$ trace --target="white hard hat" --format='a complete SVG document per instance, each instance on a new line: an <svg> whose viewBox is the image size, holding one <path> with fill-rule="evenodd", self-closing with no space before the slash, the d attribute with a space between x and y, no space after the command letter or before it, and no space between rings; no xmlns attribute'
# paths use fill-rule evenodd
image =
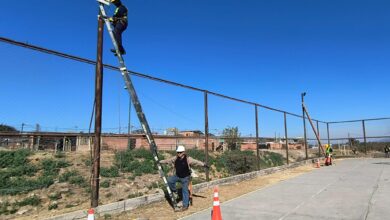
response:
<svg viewBox="0 0 390 220"><path fill-rule="evenodd" d="M183 145L179 145L176 150L176 152L184 152L185 151L185 147Z"/></svg>

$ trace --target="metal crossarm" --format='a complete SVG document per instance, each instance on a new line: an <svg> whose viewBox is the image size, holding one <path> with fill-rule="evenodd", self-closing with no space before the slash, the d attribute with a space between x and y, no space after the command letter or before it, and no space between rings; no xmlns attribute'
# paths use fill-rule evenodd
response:
<svg viewBox="0 0 390 220"><path fill-rule="evenodd" d="M157 151L157 146L146 118L144 114L140 103L134 87L127 69L122 55L119 51L118 45L114 36L112 28L107 16L105 10L102 0L97 0L99 3L99 5L101 16L105 23L111 39L114 46L119 63L119 68L123 77L128 92L130 96L137 114L139 120L142 126L144 132L146 136L155 162L158 168L159 173L164 182L171 201L174 209L177 209L177 203L175 198L170 188L169 187L167 179L159 159Z"/></svg>

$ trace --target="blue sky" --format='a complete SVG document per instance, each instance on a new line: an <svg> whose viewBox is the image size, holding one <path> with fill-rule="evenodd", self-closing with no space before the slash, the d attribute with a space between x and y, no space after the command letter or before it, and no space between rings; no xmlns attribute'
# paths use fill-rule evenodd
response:
<svg viewBox="0 0 390 220"><path fill-rule="evenodd" d="M381 0L362 1L353 0L277 0L273 1L255 0L240 1L236 0L163 0L123 0L129 11L129 26L123 36L127 54L125 58L129 69L139 72L296 113L301 114L300 92L307 91L306 103L313 118L329 121L390 116L388 91L390 64L390 1ZM94 67L5 44L0 42L0 74L1 80L0 95L2 102L0 110L0 122L19 127L25 122L32 129L38 122L44 130L74 130L87 129L91 113L94 90ZM3 1L0 17L0 36L92 59L96 59L97 15L98 9L95 1L58 0L26 1ZM178 127L182 129L204 129L203 94L134 77L132 77L152 129L160 132L167 127ZM105 70L104 76L103 127L105 131L125 132L128 120L128 96L123 87L124 83L119 73ZM239 126L243 134L254 135L254 107L210 96L209 101L210 132L219 133L227 126ZM283 115L260 109L259 116L261 132L266 135L283 135ZM291 136L302 136L302 120L288 117ZM117 61L108 50L112 47L106 32L103 62L117 66ZM370 126L372 133L390 134L389 120ZM131 124L137 128L139 124L133 111Z"/></svg>

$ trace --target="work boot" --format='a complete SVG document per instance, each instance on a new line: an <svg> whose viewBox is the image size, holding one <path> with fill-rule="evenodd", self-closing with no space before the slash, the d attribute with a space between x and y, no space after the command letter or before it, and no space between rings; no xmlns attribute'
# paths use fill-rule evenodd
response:
<svg viewBox="0 0 390 220"><path fill-rule="evenodd" d="M188 210L188 205L187 207L177 208L176 207L174 211L177 212L183 212Z"/></svg>
<svg viewBox="0 0 390 220"><path fill-rule="evenodd" d="M120 55L125 55L126 53L127 52L123 49L118 51L122 54ZM115 49L111 49L110 51L114 53L115 56L117 56L117 53Z"/></svg>

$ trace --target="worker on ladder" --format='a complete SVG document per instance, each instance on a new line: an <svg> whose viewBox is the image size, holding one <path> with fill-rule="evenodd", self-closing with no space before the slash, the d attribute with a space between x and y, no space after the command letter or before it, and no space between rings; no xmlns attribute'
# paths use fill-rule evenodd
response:
<svg viewBox="0 0 390 220"><path fill-rule="evenodd" d="M128 25L128 17L127 19L128 9L122 4L121 0L111 0L111 4L112 2L116 7L113 17L110 17L109 20L112 24L114 28L113 31L114 36L116 41L118 45L119 53L122 55L126 54L126 52L122 44L122 34L126 29ZM116 56L116 51L115 49L111 49L111 53L112 51Z"/></svg>

